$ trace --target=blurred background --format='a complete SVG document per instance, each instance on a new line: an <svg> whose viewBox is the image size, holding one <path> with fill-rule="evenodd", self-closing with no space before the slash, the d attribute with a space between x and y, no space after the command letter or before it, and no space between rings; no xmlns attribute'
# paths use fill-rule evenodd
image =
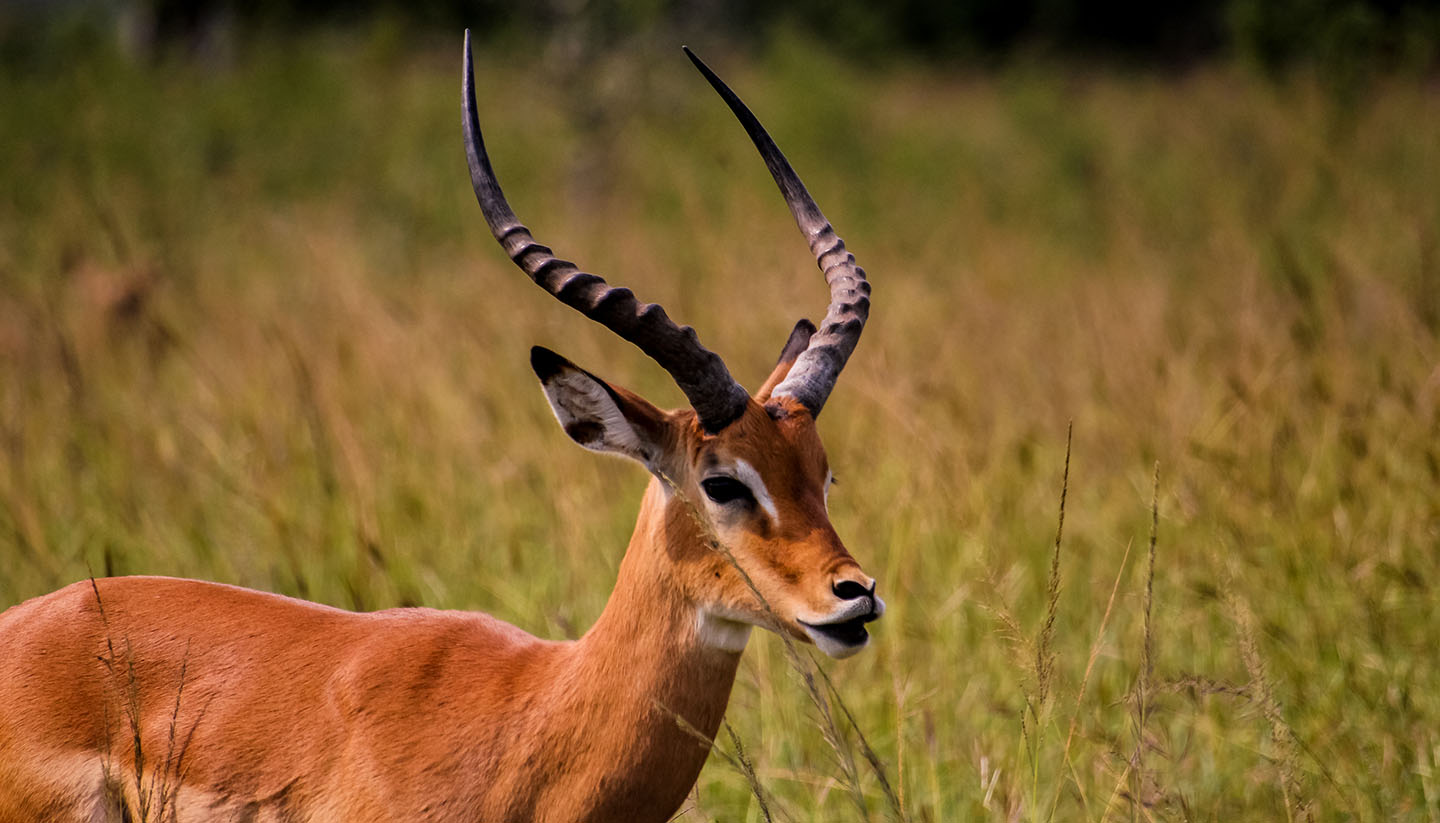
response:
<svg viewBox="0 0 1440 823"><path fill-rule="evenodd" d="M461 30L475 31L478 106L491 154L514 207L544 243L689 322L747 386L759 385L796 318L824 312L824 284L752 147L677 48L687 42L733 85L770 129L875 284L873 318L820 423L840 485L830 499L834 523L890 604L864 657L822 664L854 721L827 743L821 713L773 637L757 635L745 657L728 714L755 764L766 806L744 776L714 757L679 820L1440 820L1440 302L1440 12L1432 3L1301 0L1162 3L970 0L415 2L8 2L0 13L0 607L92 575L154 573L215 579L363 610L410 604L485 610L545 638L579 637L603 607L647 478L639 468L584 453L558 431L527 366L527 347L541 343L665 406L683 402L667 375L632 348L542 293L512 268L486 232L467 182L458 120Z"/></svg>
<svg viewBox="0 0 1440 823"><path fill-rule="evenodd" d="M869 3L858 0L736 0L539 0L530 4L484 0L372 0L311 2L210 0L10 0L0 12L11 53L42 49L48 35L75 36L82 31L116 40L130 53L216 53L250 38L334 26L384 26L400 28L408 40L471 26L486 40L522 42L540 50L613 49L663 35L709 36L755 48L795 34L819 40L868 66L897 59L954 60L990 66L1020 56L1054 55L1146 66L1181 67L1216 58L1239 58L1274 72L1304 62L1329 64L1332 69L1399 68L1421 71L1433 69L1440 35L1440 8L1418 0L1187 0L1166 4L1110 0L1086 3L1075 0L899 0L893 3Z"/></svg>

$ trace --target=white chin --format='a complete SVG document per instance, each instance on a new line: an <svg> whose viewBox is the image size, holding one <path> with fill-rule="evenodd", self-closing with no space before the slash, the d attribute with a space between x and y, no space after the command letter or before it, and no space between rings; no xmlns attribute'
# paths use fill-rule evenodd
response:
<svg viewBox="0 0 1440 823"><path fill-rule="evenodd" d="M828 656L835 659L843 659L854 655L870 644L868 633L865 639L857 644L847 644L826 635L807 626L804 628L807 634L818 649Z"/></svg>
<svg viewBox="0 0 1440 823"><path fill-rule="evenodd" d="M743 651L749 639L752 626L744 623L729 619L701 610L697 616L697 635L702 645L728 652L738 653Z"/></svg>

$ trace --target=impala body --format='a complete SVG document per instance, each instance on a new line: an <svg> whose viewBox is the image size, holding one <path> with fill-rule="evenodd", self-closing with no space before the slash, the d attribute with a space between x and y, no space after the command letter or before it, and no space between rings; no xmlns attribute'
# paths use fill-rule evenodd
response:
<svg viewBox="0 0 1440 823"><path fill-rule="evenodd" d="M752 396L731 378L723 362L659 309L554 256L515 219L493 175L478 126L467 32L463 89L467 154L475 190L487 223L508 254L538 285L640 347L673 374L692 408L667 412L543 349L532 349L531 363L565 433L586 448L632 458L652 473L612 596L596 624L577 642L547 642L484 614L416 609L355 613L243 588L186 580L139 576L82 582L0 613L0 822L144 820L303 821L665 821L694 785L709 748L678 721L714 738L752 625L764 626L841 658L862 649L884 605L829 523L826 494L832 478L814 422L858 337L868 312L869 284L751 112L696 57L690 56L735 112L763 155L831 286L831 304L821 327L797 323L769 380Z"/></svg>

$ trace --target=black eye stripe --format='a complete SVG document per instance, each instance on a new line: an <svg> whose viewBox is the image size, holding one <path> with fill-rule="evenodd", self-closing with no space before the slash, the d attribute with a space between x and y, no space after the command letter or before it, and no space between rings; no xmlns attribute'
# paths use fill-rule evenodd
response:
<svg viewBox="0 0 1440 823"><path fill-rule="evenodd" d="M742 501L752 503L756 502L754 496L748 486L732 477L722 476L714 476L701 481L701 485L707 496L716 503L723 505L729 503Z"/></svg>

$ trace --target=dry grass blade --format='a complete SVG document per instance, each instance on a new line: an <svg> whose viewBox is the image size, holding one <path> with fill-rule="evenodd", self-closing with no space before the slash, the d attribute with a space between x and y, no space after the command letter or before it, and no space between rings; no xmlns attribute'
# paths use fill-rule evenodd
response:
<svg viewBox="0 0 1440 823"><path fill-rule="evenodd" d="M727 719L722 724L735 749L734 758L746 779L749 786L759 805L761 813L767 823L772 823L773 819L766 799L766 795L752 764L747 756L741 740Z"/></svg>
<svg viewBox="0 0 1440 823"><path fill-rule="evenodd" d="M1247 605L1237 596L1231 596L1231 605L1238 634L1240 655L1251 681L1249 689L1270 727L1272 741L1277 751L1276 761L1279 767L1278 781L1285 804L1287 820L1311 820L1310 802L1300 780L1300 771L1298 763L1298 740L1285 718L1254 634L1253 615Z"/></svg>
<svg viewBox="0 0 1440 823"><path fill-rule="evenodd" d="M1163 681L1158 684L1152 684L1155 690L1176 693L1188 693L1199 696L1222 695L1246 701L1250 701L1254 699L1249 686L1240 686L1211 678L1190 674Z"/></svg>
<svg viewBox="0 0 1440 823"><path fill-rule="evenodd" d="M1292 797L1295 804L1294 813L1307 820L1313 819L1312 800L1301 789L1299 755L1304 754L1318 774L1333 791L1352 820L1362 816L1358 807L1325 760L1314 751L1286 720L1254 632L1254 614L1237 593L1237 587L1233 584L1234 570L1227 567L1227 600L1236 629L1241 660L1251 681L1243 688L1192 676L1178 682L1181 687L1191 686L1202 693L1229 694L1257 704L1271 729L1272 739L1279 751L1280 781L1289 812Z"/></svg>
<svg viewBox="0 0 1440 823"><path fill-rule="evenodd" d="M1035 666L1037 691L1035 701L1037 706L1044 703L1049 695L1055 660L1053 645L1060 587L1060 558L1064 526L1073 435L1073 421L1067 425L1067 439L1057 526L1047 584L1046 617L1037 645Z"/></svg>
<svg viewBox="0 0 1440 823"><path fill-rule="evenodd" d="M728 753L716 746L715 741L706 735L683 717L667 707L656 703L656 708L673 718L680 729L694 738L700 746L719 758L730 767L743 776L751 793L756 800L767 823L773 823L772 807L776 804L759 779L752 762L746 753L740 738L728 721L723 721L723 726L735 749L735 754Z"/></svg>
<svg viewBox="0 0 1440 823"><path fill-rule="evenodd" d="M1145 783L1144 762L1145 732L1152 670L1153 634L1151 619L1155 562L1158 539L1158 503L1159 465L1158 460L1154 465L1152 480L1151 518L1143 606L1142 643L1142 657L1133 695L1135 710L1134 722L1135 746L1113 788L1100 816L1101 820L1109 819L1110 811L1118 800L1124 797L1129 799L1132 820L1143 814L1147 819L1151 816L1144 800Z"/></svg>
<svg viewBox="0 0 1440 823"><path fill-rule="evenodd" d="M822 667L816 666L816 671L820 674L824 681L831 699L840 709L851 729L855 733L862 755L870 767L880 785L887 802L887 809L892 819L902 821L906 819L903 801L892 786L883 763L873 749L847 705L839 693L829 675Z"/></svg>
<svg viewBox="0 0 1440 823"><path fill-rule="evenodd" d="M1040 807L1040 793L1042 745L1050 722L1051 694L1056 656L1054 645L1061 582L1060 559L1063 537L1073 439L1073 420L1067 426L1066 448L1056 531L1051 553L1046 588L1045 618L1035 642L1034 667L1035 694L1025 693L1025 704L1020 717L1022 738L1029 761L1029 804L1032 814L1038 814Z"/></svg>
<svg viewBox="0 0 1440 823"><path fill-rule="evenodd" d="M1120 564L1094 641L1091 646L1086 667L1079 686L1063 750L1063 758L1067 765L1072 763L1070 754L1078 723L1079 716L1092 672L1097 661L1118 592L1118 588L1128 564L1128 559L1133 543L1127 542L1125 551ZM1046 819L1053 820L1064 785L1062 781L1057 781ZM1081 789L1083 798L1083 787L1078 779L1075 784Z"/></svg>
<svg viewBox="0 0 1440 823"><path fill-rule="evenodd" d="M106 799L122 819L135 819L141 823L174 823L178 812L176 803L185 775L184 759L198 723L198 718L183 739L179 736L179 721L190 657L188 640L181 664L168 727L166 753L162 762L150 765L148 785L146 779L147 756L140 719L140 684L136 671L134 650L128 637L124 638L124 683L119 683L120 674L113 635L97 582L92 574L89 581L104 631L106 656L98 658L116 683L118 700L122 705L133 754L132 771L134 798L133 807L117 777L112 757L111 714L108 700L104 709L106 738L102 775Z"/></svg>
<svg viewBox="0 0 1440 823"><path fill-rule="evenodd" d="M1135 782L1131 792L1132 809L1145 805L1146 782L1145 755L1146 742L1145 737L1149 712L1150 690L1153 671L1154 637L1152 620L1153 604L1153 591L1158 533L1158 495L1160 466L1158 460L1154 465L1152 483L1151 525L1149 538L1143 607L1143 636L1141 664L1136 686L1136 740L1133 759L1135 765L1131 775Z"/></svg>
<svg viewBox="0 0 1440 823"><path fill-rule="evenodd" d="M185 652L182 658L175 695L167 731L167 742L165 758L160 768L151 773L150 796L157 798L161 809L174 809L176 799L184 777L184 756L189 740L181 741L178 736L178 725L190 657L190 641L187 639Z"/></svg>

